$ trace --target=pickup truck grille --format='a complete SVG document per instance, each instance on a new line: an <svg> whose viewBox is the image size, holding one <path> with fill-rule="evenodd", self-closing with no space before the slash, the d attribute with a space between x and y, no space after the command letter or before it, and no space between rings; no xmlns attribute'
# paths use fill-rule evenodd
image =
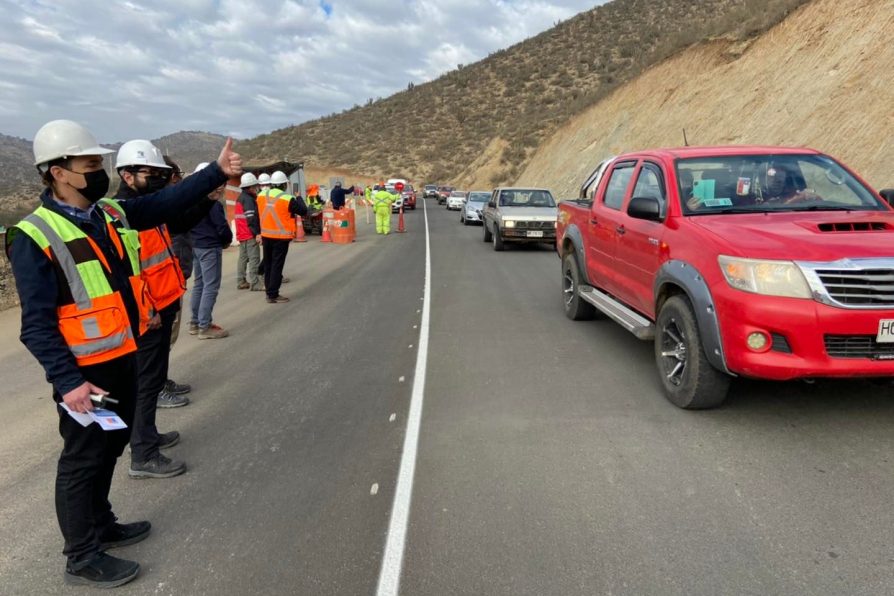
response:
<svg viewBox="0 0 894 596"><path fill-rule="evenodd" d="M874 335L824 335L826 352L830 357L841 358L864 358L882 360L894 360L894 343L878 343Z"/></svg>
<svg viewBox="0 0 894 596"><path fill-rule="evenodd" d="M556 224L552 221L532 221L516 220L516 228L533 229L554 229Z"/></svg>
<svg viewBox="0 0 894 596"><path fill-rule="evenodd" d="M816 268L815 272L831 299L843 305L851 306L858 305L865 305L877 307L884 306L894 306L894 269L890 268L860 269L822 269Z"/></svg>

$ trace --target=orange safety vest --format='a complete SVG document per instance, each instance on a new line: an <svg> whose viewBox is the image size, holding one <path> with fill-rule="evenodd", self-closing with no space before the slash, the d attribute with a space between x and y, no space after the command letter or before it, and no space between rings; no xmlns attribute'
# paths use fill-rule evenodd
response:
<svg viewBox="0 0 894 596"><path fill-rule="evenodd" d="M141 276L147 287L149 298L155 311L159 311L177 301L185 293L186 283L181 270L173 252L171 239L166 226L162 225L156 228L140 232L140 264Z"/></svg>
<svg viewBox="0 0 894 596"><path fill-rule="evenodd" d="M61 215L41 206L11 229L26 234L38 244L67 283L61 294L61 301L57 306L58 328L79 366L87 366L109 361L133 352L137 349L132 327L121 293L112 287L113 279L110 266L104 254L94 241L73 223ZM115 201L103 198L97 205L104 213L109 235L121 261L128 269L128 276L142 317L148 310L144 285L139 272L139 235L130 229L123 211Z"/></svg>
<svg viewBox="0 0 894 596"><path fill-rule="evenodd" d="M294 239L297 234L296 218L289 212L289 204L293 196L279 189L271 189L267 193L258 195L257 200L262 237L274 239Z"/></svg>

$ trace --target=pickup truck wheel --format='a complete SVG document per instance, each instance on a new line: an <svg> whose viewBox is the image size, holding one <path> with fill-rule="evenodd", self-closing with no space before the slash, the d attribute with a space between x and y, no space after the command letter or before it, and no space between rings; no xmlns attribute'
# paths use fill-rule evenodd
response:
<svg viewBox="0 0 894 596"><path fill-rule="evenodd" d="M493 246L494 251L503 251L505 247L503 240L501 236L499 228L495 225L494 229L492 234Z"/></svg>
<svg viewBox="0 0 894 596"><path fill-rule="evenodd" d="M582 299L579 294L580 280L580 270L578 266L576 258L573 253L569 252L563 259L562 266L563 278L562 283L564 310L566 317L572 320L586 320L594 318L595 312L594 306Z"/></svg>
<svg viewBox="0 0 894 596"><path fill-rule="evenodd" d="M484 223L483 229L484 233L483 240L485 242L491 242L492 240L492 234L488 226L486 220Z"/></svg>
<svg viewBox="0 0 894 596"><path fill-rule="evenodd" d="M704 352L695 316L688 300L683 296L677 295L668 299L662 307L656 322L655 350L656 362L666 397L676 406L686 409L705 409L719 406L725 400L729 387L730 377L712 366L708 361Z"/></svg>

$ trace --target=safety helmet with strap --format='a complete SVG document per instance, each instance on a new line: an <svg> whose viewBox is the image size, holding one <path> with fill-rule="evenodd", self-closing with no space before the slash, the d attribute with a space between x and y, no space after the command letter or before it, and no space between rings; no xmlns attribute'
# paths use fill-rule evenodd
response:
<svg viewBox="0 0 894 596"><path fill-rule="evenodd" d="M108 155L115 151L100 146L93 135L83 126L70 120L54 120L44 125L35 135L33 143L34 165L39 167L54 160L80 156L95 155Z"/></svg>

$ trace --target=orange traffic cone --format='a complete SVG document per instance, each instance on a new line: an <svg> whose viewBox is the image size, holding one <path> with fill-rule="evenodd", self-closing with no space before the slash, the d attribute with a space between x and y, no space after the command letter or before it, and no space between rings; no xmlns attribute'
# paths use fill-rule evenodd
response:
<svg viewBox="0 0 894 596"><path fill-rule="evenodd" d="M404 220L404 215L403 204L399 209L399 214L398 227L397 232L402 233L406 232Z"/></svg>
<svg viewBox="0 0 894 596"><path fill-rule="evenodd" d="M332 242L331 236L329 230L329 226L328 219L324 218L323 223L323 229L321 238L321 242L328 243Z"/></svg>
<svg viewBox="0 0 894 596"><path fill-rule="evenodd" d="M306 242L305 231L304 231L302 218L300 216L296 216L296 235L292 242L301 243Z"/></svg>

